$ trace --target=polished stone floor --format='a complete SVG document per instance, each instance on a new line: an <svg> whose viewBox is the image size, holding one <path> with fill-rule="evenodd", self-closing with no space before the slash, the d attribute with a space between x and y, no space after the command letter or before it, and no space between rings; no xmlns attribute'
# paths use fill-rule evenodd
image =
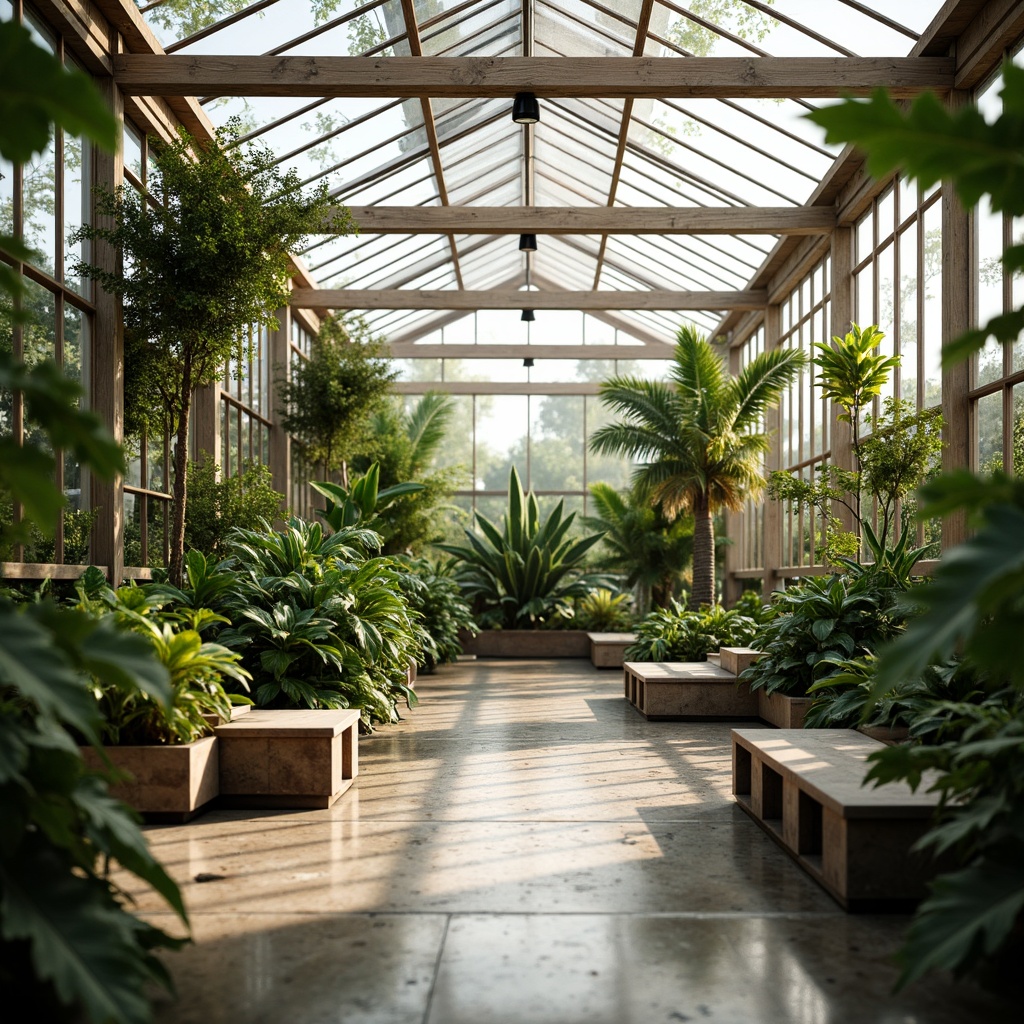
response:
<svg viewBox="0 0 1024 1024"><path fill-rule="evenodd" d="M908 920L901 916L847 916L731 802L729 726L723 723L647 723L621 697L621 674L579 661L465 662L418 681L421 703L402 724L361 740L359 781L331 810L292 812L212 812L186 825L148 829L154 850L184 887L196 943L170 959L180 998L157 1009L162 1024L652 1024L687 1021L744 1024L967 1024L1021 1019L970 986L935 977L894 998L891 955ZM171 924L152 898L140 895L140 906L156 923Z"/></svg>

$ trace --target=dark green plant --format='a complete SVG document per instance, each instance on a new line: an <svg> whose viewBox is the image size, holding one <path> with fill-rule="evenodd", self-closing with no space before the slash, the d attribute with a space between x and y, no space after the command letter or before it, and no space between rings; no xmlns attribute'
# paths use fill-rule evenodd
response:
<svg viewBox="0 0 1024 1024"><path fill-rule="evenodd" d="M286 495L273 489L273 479L269 467L259 464L247 466L242 474L219 480L220 469L208 456L202 462L189 464L190 479L186 523L185 541L187 549L195 549L214 556L223 555L225 537L233 528L254 529L263 521L272 522L282 514Z"/></svg>
<svg viewBox="0 0 1024 1024"><path fill-rule="evenodd" d="M875 653L880 646L903 630L904 616L897 606L898 589L892 587L887 576L867 571L856 577L837 575L810 578L775 595L772 618L759 627L749 644L762 652L761 657L741 675L753 690L764 688L768 694L779 692L794 696L805 696L814 684L837 673L852 659Z"/></svg>
<svg viewBox="0 0 1024 1024"><path fill-rule="evenodd" d="M622 632L631 629L633 621L630 603L630 595L626 593L616 593L604 586L594 590L576 601L573 622L575 628L596 632Z"/></svg>
<svg viewBox="0 0 1024 1024"><path fill-rule="evenodd" d="M418 668L427 673L432 673L438 665L453 663L463 651L460 641L460 634L474 635L479 631L471 610L454 575L451 561L437 565L425 558L402 557L398 561L405 571L402 581L402 589L411 610L417 614L420 626L428 639L418 659Z"/></svg>
<svg viewBox="0 0 1024 1024"><path fill-rule="evenodd" d="M383 490L379 490L379 466L374 463L348 487L327 482L313 482L309 485L327 499L326 508L317 513L336 531L357 525L375 531L381 516L396 500L404 496L416 494L423 490L423 485L415 482L399 483Z"/></svg>
<svg viewBox="0 0 1024 1024"><path fill-rule="evenodd" d="M230 122L209 142L200 141L181 128L177 139L168 144L156 143L151 197L129 186L96 194L97 221L78 230L73 239L107 243L124 256L124 272L81 262L74 271L122 298L125 324L126 418L147 423L161 431L168 424L175 433L173 464L173 505L168 573L173 584L182 582L188 480L188 437L194 391L221 379L226 363L242 351L242 340L254 324L277 328L276 311L287 305L291 272L290 254L307 234L320 228L328 207L326 184L306 196L295 170L282 174L271 151L237 143L238 123Z"/></svg>
<svg viewBox="0 0 1024 1024"><path fill-rule="evenodd" d="M402 594L402 569L390 559L371 555L379 546L379 535L358 525L327 533L322 526L292 518L282 530L236 531L228 540L231 557L216 570L231 575L235 583L220 599L219 606L234 624L218 633L217 641L242 653L243 665L253 676L256 703L262 707L355 707L361 710L364 729L397 720L399 699L412 706L417 698L407 684L408 667L428 641Z"/></svg>
<svg viewBox="0 0 1024 1024"><path fill-rule="evenodd" d="M379 465L381 486L386 489L405 481L417 481L422 488L415 493L398 497L380 512L374 527L383 537L383 554L418 553L426 546L440 541L448 532L450 515L453 509L450 502L456 486L467 471L454 467L434 468L434 463L446 440L455 405L450 395L430 391L406 411L402 396L395 396L372 415L363 454L351 461L355 471L366 471L373 462Z"/></svg>
<svg viewBox="0 0 1024 1024"><path fill-rule="evenodd" d="M752 619L759 624L768 620L772 613L770 604L766 604L759 593L753 590L745 590L734 604L733 610Z"/></svg>
<svg viewBox="0 0 1024 1024"><path fill-rule="evenodd" d="M317 338L313 341L308 359L298 360L291 366L290 377L278 381L278 395L285 411L281 417L281 425L299 444L298 456L329 480L333 471L341 469L341 486L348 487L347 461L364 449L371 430L371 417L384 403L397 373L386 358L383 339L372 336L363 320L329 317L324 320Z"/></svg>
<svg viewBox="0 0 1024 1024"><path fill-rule="evenodd" d="M474 517L480 533L465 529L468 546L443 544L438 547L457 558L456 575L467 597L476 604L480 623L486 627L529 628L554 624L556 620L572 618L571 600L583 596L602 583L602 577L584 572L584 557L602 538L598 533L577 540L571 533L576 514L563 515L563 501L559 501L542 522L538 500L532 491L525 496L517 470L512 466L509 479L508 501L501 531L478 511Z"/></svg>
<svg viewBox="0 0 1024 1024"><path fill-rule="evenodd" d="M602 543L595 553L594 564L604 571L622 575L626 586L637 588L639 610L645 614L652 606L666 607L692 565L693 535L693 516L681 515L670 520L659 504L654 503L648 491L636 486L620 492L602 481L589 487L597 515L584 518L584 526L604 532Z"/></svg>
<svg viewBox="0 0 1024 1024"><path fill-rule="evenodd" d="M684 605L673 600L669 608L654 610L635 626L636 641L624 651L626 661L659 662L701 662L707 660L707 655L724 647L747 647L758 627L755 620L735 610L726 610L720 606L704 607L697 611L688 610Z"/></svg>
<svg viewBox="0 0 1024 1024"><path fill-rule="evenodd" d="M642 463L634 472L634 482L647 490L671 518L686 510L694 514L692 608L715 601L715 575L714 512L724 508L739 510L747 498L763 489L762 460L771 443L763 428L763 416L798 374L805 357L796 349L776 349L758 356L735 378L729 374L716 350L694 329L686 325L679 331L669 383L615 376L601 385L601 401L623 419L597 429L588 442L593 452L624 456Z"/></svg>

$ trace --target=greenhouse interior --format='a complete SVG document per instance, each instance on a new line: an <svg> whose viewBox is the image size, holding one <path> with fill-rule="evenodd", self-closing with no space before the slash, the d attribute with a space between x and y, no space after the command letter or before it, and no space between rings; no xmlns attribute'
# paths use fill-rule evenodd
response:
<svg viewBox="0 0 1024 1024"><path fill-rule="evenodd" d="M706 1020L742 1024L931 1024L1020 1021L1024 906L1024 1L984 0L0 0L0 977L5 1021L272 1024L623 1024Z"/></svg>

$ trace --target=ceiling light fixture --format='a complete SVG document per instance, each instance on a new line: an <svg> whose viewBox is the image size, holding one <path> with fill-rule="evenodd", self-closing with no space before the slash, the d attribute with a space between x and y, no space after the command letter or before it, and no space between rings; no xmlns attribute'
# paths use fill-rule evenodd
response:
<svg viewBox="0 0 1024 1024"><path fill-rule="evenodd" d="M540 118L539 104L535 94L528 92L520 92L515 95L512 113L512 120L519 124L533 124L539 122Z"/></svg>
<svg viewBox="0 0 1024 1024"><path fill-rule="evenodd" d="M523 361L523 368L532 368L534 365L534 357L526 357Z"/></svg>
<svg viewBox="0 0 1024 1024"><path fill-rule="evenodd" d="M537 238L536 234L530 233L525 233L520 235L519 244L519 250L523 252L533 252L537 251Z"/></svg>
<svg viewBox="0 0 1024 1024"><path fill-rule="evenodd" d="M535 314L533 309L529 309L523 308L521 316L521 322L535 322Z"/></svg>

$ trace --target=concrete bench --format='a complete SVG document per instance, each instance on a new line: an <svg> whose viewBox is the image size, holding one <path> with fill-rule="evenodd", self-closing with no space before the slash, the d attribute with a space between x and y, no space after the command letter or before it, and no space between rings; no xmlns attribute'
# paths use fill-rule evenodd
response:
<svg viewBox="0 0 1024 1024"><path fill-rule="evenodd" d="M926 895L926 881L932 872L927 857L911 853L911 848L930 826L939 798L926 792L927 781L914 794L905 783L892 783L876 789L860 785L868 769L866 757L884 745L853 730L733 729L733 791L738 804L847 910L904 909Z"/></svg>
<svg viewBox="0 0 1024 1024"><path fill-rule="evenodd" d="M591 632L587 634L590 644L590 658L593 665L599 668L615 668L623 666L625 649L636 641L635 634L630 632L614 633Z"/></svg>
<svg viewBox="0 0 1024 1024"><path fill-rule="evenodd" d="M627 661L624 665L624 696L648 720L715 718L757 718L757 694L751 694L745 684L738 685L735 674L712 662L698 662L639 663Z"/></svg>
<svg viewBox="0 0 1024 1024"><path fill-rule="evenodd" d="M359 712L355 710L277 710L257 709L235 721L218 726L215 730L220 750L220 781L221 803L226 806L254 808L325 808L331 806L351 785L358 773L358 742Z"/></svg>

